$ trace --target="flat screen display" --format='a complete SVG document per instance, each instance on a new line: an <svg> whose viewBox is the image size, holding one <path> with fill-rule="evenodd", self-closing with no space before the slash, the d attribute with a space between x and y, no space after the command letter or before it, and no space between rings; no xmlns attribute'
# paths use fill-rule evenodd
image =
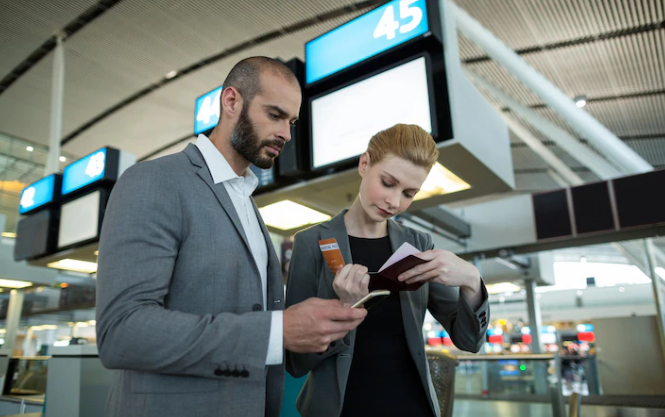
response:
<svg viewBox="0 0 665 417"><path fill-rule="evenodd" d="M571 188L571 193L575 218L576 229L578 234L600 232L614 229L614 223L607 181L598 183L587 184Z"/></svg>
<svg viewBox="0 0 665 417"><path fill-rule="evenodd" d="M19 211L20 214L24 214L30 211L49 203L53 201L55 184L55 175L50 175L39 180L22 190L20 198Z"/></svg>
<svg viewBox="0 0 665 417"><path fill-rule="evenodd" d="M98 237L101 194L101 191L97 190L62 205L61 211L59 232L58 239L58 248L61 248Z"/></svg>
<svg viewBox="0 0 665 417"><path fill-rule="evenodd" d="M426 0L395 0L379 7L307 43L305 47L306 61L306 82L310 84L397 46L428 32L429 28Z"/></svg>
<svg viewBox="0 0 665 417"><path fill-rule="evenodd" d="M566 190L557 190L555 191L532 195L536 226L537 240L568 236L572 235L572 229L568 204Z"/></svg>
<svg viewBox="0 0 665 417"><path fill-rule="evenodd" d="M613 184L619 221L621 228L651 225L661 223L665 223L665 192L663 192L663 187L665 183L665 170L659 170L642 174L613 180Z"/></svg>
<svg viewBox="0 0 665 417"><path fill-rule="evenodd" d="M52 210L46 209L23 218L18 222L17 229L17 236L14 249L14 259L17 261L36 258L42 256L48 255L50 251L49 244L50 238L49 234L51 225Z"/></svg>
<svg viewBox="0 0 665 417"><path fill-rule="evenodd" d="M69 165L64 169L62 185L62 195L65 195L81 188L96 181L103 179L106 173L107 161L107 149L103 148Z"/></svg>
<svg viewBox="0 0 665 417"><path fill-rule="evenodd" d="M312 145L312 169L329 166L356 157L366 151L370 138L378 132L399 123L419 125L428 132L432 133L432 119L429 90L429 81L425 56L413 60L328 94L315 98L311 101Z"/></svg>
<svg viewBox="0 0 665 417"><path fill-rule="evenodd" d="M218 124L220 116L220 98L223 87L220 87L205 94L197 98L195 104L194 134L197 135L208 130L213 128Z"/></svg>
<svg viewBox="0 0 665 417"><path fill-rule="evenodd" d="M250 167L251 171L257 176L258 182L257 189L271 185L275 183L275 167L267 169L262 169L252 164Z"/></svg>

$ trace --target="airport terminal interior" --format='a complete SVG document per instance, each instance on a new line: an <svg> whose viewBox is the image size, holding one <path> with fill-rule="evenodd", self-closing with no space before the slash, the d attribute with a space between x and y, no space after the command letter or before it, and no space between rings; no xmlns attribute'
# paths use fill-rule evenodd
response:
<svg viewBox="0 0 665 417"><path fill-rule="evenodd" d="M117 181L129 167L180 152L217 126L224 80L236 62L255 55L279 59L291 70L302 88L300 117L273 168L249 167L260 180L253 196L280 262L286 287L295 234L349 208L359 192L358 161L373 134L398 123L417 124L434 136L440 156L408 210L392 220L431 235L435 248L448 250L477 267L488 290L490 317L479 353L457 349L448 330L428 312L421 332L441 416L665 417L665 5L662 0L189 0L4 0L0 2L0 364L0 416L102 417L114 371L104 368L98 356L96 326L97 256L106 207ZM299 416L296 400L306 378L285 374L281 417Z"/></svg>

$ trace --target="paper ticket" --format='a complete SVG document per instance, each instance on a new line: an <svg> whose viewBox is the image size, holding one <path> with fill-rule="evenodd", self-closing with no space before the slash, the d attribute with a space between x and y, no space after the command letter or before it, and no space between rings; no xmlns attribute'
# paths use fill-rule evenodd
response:
<svg viewBox="0 0 665 417"><path fill-rule="evenodd" d="M339 246L335 238L325 239L319 241L320 248L325 259L329 267L333 273L337 273L338 270L345 265Z"/></svg>

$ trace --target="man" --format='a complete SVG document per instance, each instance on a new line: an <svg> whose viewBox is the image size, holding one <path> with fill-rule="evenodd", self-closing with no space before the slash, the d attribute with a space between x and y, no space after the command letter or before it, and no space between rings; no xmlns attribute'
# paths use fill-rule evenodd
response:
<svg viewBox="0 0 665 417"><path fill-rule="evenodd" d="M107 368L119 369L109 395L106 415L128 417L209 416L278 417L283 389L283 349L298 352L321 352L360 323L367 311L346 308L338 301L313 298L283 311L284 299L281 269L267 231L251 197L258 181L248 168L250 163L269 169L290 136L291 125L296 122L301 104L300 86L289 69L277 61L259 56L240 61L228 74L220 100L220 122L209 138L201 135L181 153L136 165L125 172L115 186L107 208L100 243L97 302L97 337L100 359Z"/></svg>

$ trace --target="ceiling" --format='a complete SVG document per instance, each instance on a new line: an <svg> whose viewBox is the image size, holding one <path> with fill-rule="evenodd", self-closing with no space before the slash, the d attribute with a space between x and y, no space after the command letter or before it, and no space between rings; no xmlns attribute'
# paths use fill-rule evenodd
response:
<svg viewBox="0 0 665 417"><path fill-rule="evenodd" d="M0 3L0 181L0 211L8 217L6 230L14 230L18 205L18 191L6 184L15 180L28 184L42 176L49 131L53 34L63 31L68 35L65 41L65 81L63 119L63 153L69 160L108 145L133 153L140 158L159 156L181 150L192 137L194 98L219 86L234 63L247 56L258 55L303 59L305 42L379 4L377 0L358 2L351 0L275 0L267 2L239 2L228 0L202 0L194 2L141 0L26 0ZM571 98L584 93L590 100L585 109L656 167L665 167L665 12L662 0L459 0L455 1ZM479 74L549 120L579 137L567 124L518 81L465 38L460 36L460 57L466 68ZM515 136L511 138L517 189L536 190L559 187L542 160ZM532 132L586 181L598 179L592 172L536 131ZM164 75L174 70L180 74L171 80ZM33 146L38 152L26 153L26 146ZM504 112L503 105L487 98Z"/></svg>

